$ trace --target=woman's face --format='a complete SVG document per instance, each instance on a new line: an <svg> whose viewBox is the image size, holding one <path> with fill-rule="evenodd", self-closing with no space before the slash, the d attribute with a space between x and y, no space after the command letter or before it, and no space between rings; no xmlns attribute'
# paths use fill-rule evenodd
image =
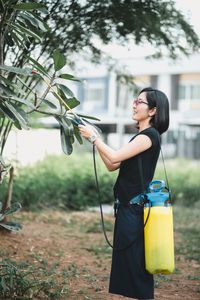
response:
<svg viewBox="0 0 200 300"><path fill-rule="evenodd" d="M139 98L135 100L133 106L133 120L135 120L139 122L145 120L149 118L149 111L148 102L146 96L146 92L142 92L138 97Z"/></svg>

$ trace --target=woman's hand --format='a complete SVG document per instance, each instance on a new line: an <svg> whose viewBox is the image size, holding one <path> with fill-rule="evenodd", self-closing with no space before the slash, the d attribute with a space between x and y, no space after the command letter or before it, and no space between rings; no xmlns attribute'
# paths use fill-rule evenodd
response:
<svg viewBox="0 0 200 300"><path fill-rule="evenodd" d="M84 125L78 125L79 130L82 137L87 138L87 139L93 137L91 136L96 136L100 138L101 138L101 137L96 129L90 125L89 125L83 121L82 121Z"/></svg>

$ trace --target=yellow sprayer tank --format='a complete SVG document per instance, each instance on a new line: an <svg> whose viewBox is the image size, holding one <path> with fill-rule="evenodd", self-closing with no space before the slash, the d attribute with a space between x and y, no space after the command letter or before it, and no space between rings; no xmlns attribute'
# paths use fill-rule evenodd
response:
<svg viewBox="0 0 200 300"><path fill-rule="evenodd" d="M172 208L171 204L169 200L169 192L161 192L165 185L164 181L152 181L149 187L151 192L146 194L149 201L145 206L144 211L144 224L148 215L149 207L150 205L150 213L146 225L144 229L145 249L145 261L146 269L149 273L154 274L159 273L168 274L173 272L174 268L174 249L173 226L173 219ZM161 184L161 188L153 188L153 184Z"/></svg>

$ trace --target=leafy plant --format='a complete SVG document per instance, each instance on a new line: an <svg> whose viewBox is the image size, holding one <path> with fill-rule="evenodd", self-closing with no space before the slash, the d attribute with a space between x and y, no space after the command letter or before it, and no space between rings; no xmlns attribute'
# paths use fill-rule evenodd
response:
<svg viewBox="0 0 200 300"><path fill-rule="evenodd" d="M4 260L0 259L0 271L1 275L0 288L0 296L6 299L24 299L35 299L32 297L36 297L39 299L61 299L65 295L69 294L69 290L67 286L67 279L74 276L73 272L76 272L77 268L75 264L70 265L67 269L64 269L60 272L56 272L57 264L55 263L48 267L48 263L42 264L38 266L31 265L28 261L20 263L10 259L6 259Z"/></svg>
<svg viewBox="0 0 200 300"><path fill-rule="evenodd" d="M5 209L3 213L0 213L0 226L8 230L14 231L18 231L22 230L22 225L20 223L16 222L2 222L7 216L12 214L20 210L21 208L21 204L19 203L13 203L11 206L6 209ZM0 212L2 208L2 203L0 201Z"/></svg>
<svg viewBox="0 0 200 300"><path fill-rule="evenodd" d="M8 172L10 175L7 197L1 211L2 215L10 205L11 201L13 177L13 166L6 167L2 157L3 151L8 137L13 125L19 130L25 129L29 129L29 115L35 113L44 115L53 116L58 122L60 127L61 143L64 153L68 155L72 153L73 149L72 145L76 138L81 145L83 143L77 127L77 123L74 119L72 114L64 104L65 102L69 107L74 108L80 104L70 89L62 82L67 80L74 81L80 81L72 75L60 71L66 64L66 60L65 56L56 50L52 53L53 59L53 64L50 64L52 75L49 75L49 68L44 67L39 61L33 58L30 49L35 40L38 43L42 43L44 34L51 29L43 19L41 14L46 15L48 12L42 3L31 2L21 3L21 1L3 0L0 3L1 15L0 34L0 131L0 182L2 183L3 179ZM50 84L62 98L64 102L63 104L53 91L54 102L50 96ZM40 94L41 86L43 81L47 82L44 92ZM39 76L32 73L33 68L42 74ZM96 118L82 116L85 121ZM8 62L12 62L12 65L7 65ZM46 61L44 65L49 65ZM10 227L7 226L8 229L12 227L10 223ZM49 83L45 78L49 79Z"/></svg>

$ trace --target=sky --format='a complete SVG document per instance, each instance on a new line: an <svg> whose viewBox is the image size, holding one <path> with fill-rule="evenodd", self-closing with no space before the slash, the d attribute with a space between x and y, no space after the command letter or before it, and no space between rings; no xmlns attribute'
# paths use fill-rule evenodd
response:
<svg viewBox="0 0 200 300"><path fill-rule="evenodd" d="M155 49L153 47L149 46L142 47L136 46L130 46L128 47L120 46L116 44L112 43L112 44L105 46L101 46L102 50L109 54L110 54L112 53L112 57L118 59L116 58L132 57L134 52L134 57L141 56L139 57L153 54ZM177 9L179 9L185 16L187 21L193 26L195 30L199 35L200 37L200 1L198 0L175 0Z"/></svg>

